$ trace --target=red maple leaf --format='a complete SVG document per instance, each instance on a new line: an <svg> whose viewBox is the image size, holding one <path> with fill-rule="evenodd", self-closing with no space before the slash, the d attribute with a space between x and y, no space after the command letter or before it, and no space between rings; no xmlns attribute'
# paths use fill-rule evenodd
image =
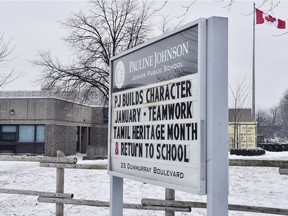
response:
<svg viewBox="0 0 288 216"><path fill-rule="evenodd" d="M276 18L275 18L270 15L266 16L265 15L265 20L272 23L276 21Z"/></svg>

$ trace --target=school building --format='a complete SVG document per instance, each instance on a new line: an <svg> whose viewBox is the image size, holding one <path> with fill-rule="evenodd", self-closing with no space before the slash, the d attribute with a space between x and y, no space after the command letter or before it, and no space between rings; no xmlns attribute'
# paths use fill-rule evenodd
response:
<svg viewBox="0 0 288 216"><path fill-rule="evenodd" d="M87 157L97 158L107 156L108 108L94 105L89 106L54 97L41 96L40 92L23 92L22 90L20 94L15 95L15 92L0 92L0 153L31 154L42 154L48 156L56 156L57 150L61 150L67 155L72 155L78 152L87 154Z"/></svg>
<svg viewBox="0 0 288 216"><path fill-rule="evenodd" d="M252 149L257 148L257 125L254 119L252 118L251 113L251 109L229 109L228 131L228 139L229 149Z"/></svg>

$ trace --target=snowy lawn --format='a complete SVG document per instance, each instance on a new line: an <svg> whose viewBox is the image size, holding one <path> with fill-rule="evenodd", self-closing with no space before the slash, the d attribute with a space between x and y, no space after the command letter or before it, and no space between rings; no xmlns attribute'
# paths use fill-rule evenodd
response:
<svg viewBox="0 0 288 216"><path fill-rule="evenodd" d="M282 208L288 208L288 176L281 176L277 168L241 167L230 167L229 172L230 181L229 196L229 203ZM37 162L0 162L0 188L34 190L40 191L55 192L56 172L55 168L41 168ZM79 170L65 169L65 193L74 193L74 198L81 199L109 201L109 177L106 170ZM55 215L55 204L37 203L37 197L33 196L12 195L0 194L0 216L50 216ZM124 179L124 202L141 204L141 198L149 198L164 199L164 188ZM65 215L70 216L105 216L109 215L109 209L92 207L81 206L65 205ZM268 152L263 156L247 157L233 156L229 158L246 159L288 160L288 152L279 152L275 153ZM176 191L176 200L187 201L205 201L207 196L200 196ZM159 211L133 210L124 210L124 215L135 216L147 215L152 216L163 216L164 212ZM206 209L192 209L192 213L176 213L176 215L187 216L195 216L206 215ZM230 211L228 215L235 216L273 216L268 214L245 213ZM105 163L108 161L81 161L82 155L77 155L79 163Z"/></svg>

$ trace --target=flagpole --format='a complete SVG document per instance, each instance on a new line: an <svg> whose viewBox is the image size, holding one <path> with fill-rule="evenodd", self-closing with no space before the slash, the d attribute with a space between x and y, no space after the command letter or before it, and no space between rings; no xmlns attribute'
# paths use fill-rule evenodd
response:
<svg viewBox="0 0 288 216"><path fill-rule="evenodd" d="M253 8L253 46L252 63L252 110L251 115L253 120L256 121L255 116L255 10L256 10L255 6L255 2L254 1Z"/></svg>

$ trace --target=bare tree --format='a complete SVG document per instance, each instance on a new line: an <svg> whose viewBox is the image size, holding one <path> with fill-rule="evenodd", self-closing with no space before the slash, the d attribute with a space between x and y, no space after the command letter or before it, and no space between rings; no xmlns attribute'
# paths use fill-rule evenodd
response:
<svg viewBox="0 0 288 216"><path fill-rule="evenodd" d="M230 123L232 118L233 131L233 135L232 148L239 148L238 126L239 123L244 121L245 116L242 116L246 114L242 109L248 106L249 98L251 91L251 86L245 84L245 79L242 80L242 81L238 83L235 90L234 91L230 84L229 83L229 88L232 96L230 102L230 113L229 122L230 120Z"/></svg>
<svg viewBox="0 0 288 216"><path fill-rule="evenodd" d="M9 62L9 57L10 57L13 50L13 48L11 45L11 39L10 39L6 41L4 38L4 33L0 33L0 68L3 68L7 66L5 64L8 60ZM14 70L12 70L7 73L3 72L3 70L1 70L0 73L0 87L4 86L4 85L9 83L16 79L18 77L15 73Z"/></svg>
<svg viewBox="0 0 288 216"><path fill-rule="evenodd" d="M92 0L90 3L90 9L87 13L81 12L73 14L67 21L60 23L70 32L65 41L75 52L74 61L70 64L64 64L57 58L53 58L49 52L41 52L39 59L33 62L36 65L42 67L44 73L41 81L45 89L59 89L59 91L72 91L86 100L90 95L100 94L104 99L108 99L109 91L109 62L110 58L147 40L151 31L151 26L149 21L152 15L156 13L152 8L152 2L150 1L140 3L135 0L126 0L122 1L114 0L110 1L100 0Z"/></svg>
<svg viewBox="0 0 288 216"><path fill-rule="evenodd" d="M108 99L109 61L110 58L120 53L146 41L149 37L153 26L155 31L155 26L151 25L151 17L157 13L166 5L169 0L164 1L164 4L158 8L152 7L153 1L148 1L140 2L136 0L125 0L121 1L115 0L108 1L102 0L91 0L90 5L90 9L87 13L81 12L72 14L70 18L60 24L67 29L69 35L65 38L65 42L75 51L75 55L70 63L64 63L48 51L43 51L39 53L39 58L32 62L43 70L43 75L40 81L43 88L51 92L52 89L55 93L65 91L74 93L74 95L87 100L92 96L99 97L103 97L104 101ZM161 31L162 33L174 27L170 25L168 17L162 17L163 21ZM190 1L181 3L181 7L187 12L197 0ZM228 1L231 6L234 1ZM224 1L223 5L227 5L227 1Z"/></svg>
<svg viewBox="0 0 288 216"><path fill-rule="evenodd" d="M274 138L275 133L280 132L280 124L281 126L280 117L280 108L279 106L275 106L269 109L260 109L256 114L257 128L258 134L264 135L264 137L269 139Z"/></svg>
<svg viewBox="0 0 288 216"><path fill-rule="evenodd" d="M261 0L263 1L259 1L259 5L258 7L260 8L264 6L268 5L268 11L273 11L281 2L281 0ZM183 14L180 16L185 16L190 10L192 6L198 2L200 1L198 0L191 0L189 1L182 1L180 5L180 6L183 10ZM213 0L216 2L222 3L224 8L227 8L229 11L235 2L235 0ZM155 10L159 11L162 10L171 0L164 0L162 4L158 9Z"/></svg>
<svg viewBox="0 0 288 216"><path fill-rule="evenodd" d="M184 22L185 17L180 17L176 18L170 15L163 15L159 14L160 20L158 28L159 28L159 33L162 34L163 34L176 29L181 26Z"/></svg>
<svg viewBox="0 0 288 216"><path fill-rule="evenodd" d="M283 96L280 102L280 110L281 122L282 130L284 131L284 135L285 135L287 139L288 137L288 89L285 90L287 91L285 91Z"/></svg>

